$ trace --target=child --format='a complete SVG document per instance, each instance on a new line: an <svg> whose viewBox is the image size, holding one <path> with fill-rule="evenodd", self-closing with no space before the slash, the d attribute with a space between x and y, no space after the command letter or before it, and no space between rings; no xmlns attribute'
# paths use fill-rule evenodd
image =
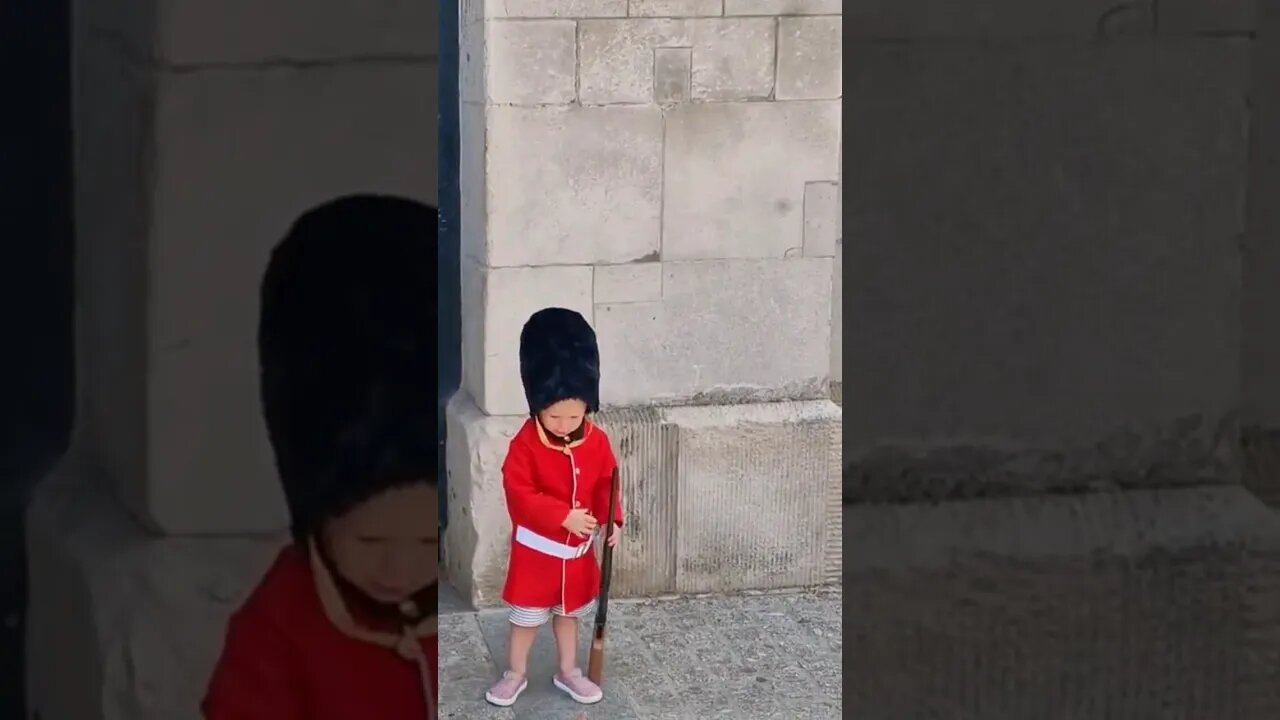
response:
<svg viewBox="0 0 1280 720"><path fill-rule="evenodd" d="M435 298L436 212L425 206L395 198L360 196L338 200L303 215L272 255L262 286L259 346L264 417L291 516L293 538L243 606L233 614L202 708L205 720L419 720L436 717L438 533Z"/></svg>
<svg viewBox="0 0 1280 720"><path fill-rule="evenodd" d="M600 569L590 543L608 512L612 473L618 465L606 434L586 418L598 409L599 355L594 332L580 314L558 307L537 311L522 329L519 352L521 376L531 415L511 442L503 468L505 496L513 525L509 567L502 599L510 606L509 669L485 695L488 703L510 707L527 687L527 660L540 626L551 620L559 658L559 671L553 678L554 685L579 703L592 704L604 698L601 688L584 676L577 664L578 622L593 611L600 584ZM623 523L620 498L607 542L616 547Z"/></svg>

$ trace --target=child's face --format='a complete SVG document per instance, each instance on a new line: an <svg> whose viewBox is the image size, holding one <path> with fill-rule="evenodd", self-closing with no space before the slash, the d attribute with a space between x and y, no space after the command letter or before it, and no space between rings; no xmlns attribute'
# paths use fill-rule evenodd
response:
<svg viewBox="0 0 1280 720"><path fill-rule="evenodd" d="M438 579L438 556L439 530L437 489L423 482L383 492L327 524L324 532L326 547L338 573L375 600L390 603L400 603Z"/></svg>
<svg viewBox="0 0 1280 720"><path fill-rule="evenodd" d="M586 405L583 401L574 399L566 399L549 406L538 414L538 419L547 431L561 438L566 437L580 427L586 414Z"/></svg>

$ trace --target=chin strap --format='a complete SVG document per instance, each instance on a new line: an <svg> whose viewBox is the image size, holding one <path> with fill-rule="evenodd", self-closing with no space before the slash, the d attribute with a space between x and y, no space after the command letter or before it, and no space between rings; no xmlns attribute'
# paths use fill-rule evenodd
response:
<svg viewBox="0 0 1280 720"><path fill-rule="evenodd" d="M312 538L308 547L311 566L321 604L329 620L345 635L395 651L402 658L417 664L419 671L428 720L436 720L436 680L431 672L428 658L422 646L422 640L436 636L438 631L438 618L433 615L415 624L406 623L399 634L373 631L362 627L352 617L328 568L321 556L316 543ZM413 601L406 601L401 607L402 614L410 618L419 616L419 609Z"/></svg>

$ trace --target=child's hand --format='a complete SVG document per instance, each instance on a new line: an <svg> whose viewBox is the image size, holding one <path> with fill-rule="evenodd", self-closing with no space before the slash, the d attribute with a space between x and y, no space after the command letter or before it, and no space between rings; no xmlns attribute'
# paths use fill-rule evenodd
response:
<svg viewBox="0 0 1280 720"><path fill-rule="evenodd" d="M613 530L607 541L610 548L616 547L620 540L622 532L622 527L616 524L612 524Z"/></svg>
<svg viewBox="0 0 1280 720"><path fill-rule="evenodd" d="M597 529L598 525L596 520L589 512L586 508L574 508L566 517L562 524L564 528L578 537L583 538L590 536Z"/></svg>

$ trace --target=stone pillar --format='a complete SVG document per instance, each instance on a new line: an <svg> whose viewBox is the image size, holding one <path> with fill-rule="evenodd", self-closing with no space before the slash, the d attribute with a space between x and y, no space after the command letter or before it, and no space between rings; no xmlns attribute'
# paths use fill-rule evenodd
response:
<svg viewBox="0 0 1280 720"><path fill-rule="evenodd" d="M590 0L581 3L477 2L466 5L462 19L463 387L448 408L450 490L446 561L452 581L479 606L496 602L504 573L508 526L499 468L509 439L527 414L517 368L518 335L523 321L540 306L559 305L582 312L597 328L602 353L602 423L612 434L623 465L624 495L634 521L631 538L620 553L618 586L624 595L813 585L838 576L839 410L828 397L832 358L833 260L837 247L841 77L839 1L697 0L690 2Z"/></svg>
<svg viewBox="0 0 1280 720"><path fill-rule="evenodd" d="M73 451L65 469L40 487L29 517L32 585L29 652L31 707L47 719L196 719L197 703L220 645L225 618L258 579L288 524L259 410L256 347L258 285L270 252L296 216L339 195L367 192L388 193L434 203L437 188L437 4L385 2L372 10L356 2L290 0L133 4L94 1L74 4L74 68L79 407Z"/></svg>

